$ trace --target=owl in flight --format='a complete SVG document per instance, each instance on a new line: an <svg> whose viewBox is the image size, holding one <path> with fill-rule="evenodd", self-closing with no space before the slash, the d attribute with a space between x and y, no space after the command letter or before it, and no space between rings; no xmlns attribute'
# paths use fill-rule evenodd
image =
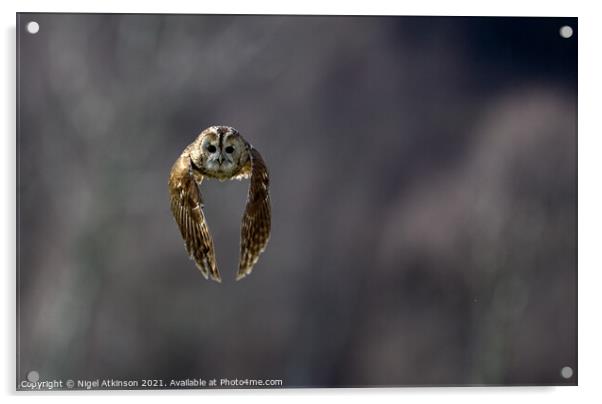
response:
<svg viewBox="0 0 602 404"><path fill-rule="evenodd" d="M236 129L226 126L212 126L201 132L194 142L187 146L172 167L168 182L171 201L171 211L178 225L188 253L205 278L211 277L214 281L221 282L221 278L217 267L212 239L203 210L203 201L198 187L205 177L222 181L226 180L250 178L248 198L241 224L240 257L237 281L250 273L254 265L265 248L270 236L271 222L271 211L269 195L269 178L267 168L259 152L241 136Z"/></svg>

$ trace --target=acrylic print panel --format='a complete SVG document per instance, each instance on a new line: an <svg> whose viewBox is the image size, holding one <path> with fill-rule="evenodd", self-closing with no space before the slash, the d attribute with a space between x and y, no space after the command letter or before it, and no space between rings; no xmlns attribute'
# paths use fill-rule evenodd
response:
<svg viewBox="0 0 602 404"><path fill-rule="evenodd" d="M72 14L27 14L17 14L18 68L18 318L17 389L255 388L487 385L577 385L577 187L577 18L512 18Z"/></svg>

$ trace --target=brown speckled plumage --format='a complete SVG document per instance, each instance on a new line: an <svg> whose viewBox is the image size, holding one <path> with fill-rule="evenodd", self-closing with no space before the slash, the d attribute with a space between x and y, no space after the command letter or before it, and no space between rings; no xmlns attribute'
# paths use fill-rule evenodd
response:
<svg viewBox="0 0 602 404"><path fill-rule="evenodd" d="M259 152L245 140L235 129L225 126L213 126L203 131L194 142L188 145L172 167L168 183L171 200L171 209L185 243L186 250L204 276L220 283L221 279L216 262L212 238L204 215L202 198L198 187L205 177L222 180L250 178L248 198L242 221L241 231L239 268L236 279L240 279L251 273L253 267L266 246L270 236L271 222L271 211L269 195L269 178L266 165Z"/></svg>

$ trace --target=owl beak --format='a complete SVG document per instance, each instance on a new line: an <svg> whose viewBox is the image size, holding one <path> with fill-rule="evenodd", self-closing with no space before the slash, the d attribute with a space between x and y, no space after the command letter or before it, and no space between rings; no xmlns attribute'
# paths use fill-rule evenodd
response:
<svg viewBox="0 0 602 404"><path fill-rule="evenodd" d="M224 160L223 157L223 156L220 155L217 159L217 160L219 164L220 166Z"/></svg>

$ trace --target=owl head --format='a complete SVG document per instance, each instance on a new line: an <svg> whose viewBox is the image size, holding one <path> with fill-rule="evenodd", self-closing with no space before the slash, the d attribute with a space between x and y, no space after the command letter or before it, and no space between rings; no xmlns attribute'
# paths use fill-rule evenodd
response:
<svg viewBox="0 0 602 404"><path fill-rule="evenodd" d="M238 131L232 127L224 126L213 126L204 130L197 138L193 144L191 155L194 164L198 167L202 169L204 175L222 180L231 178L237 174L245 164L248 157L247 144Z"/></svg>

